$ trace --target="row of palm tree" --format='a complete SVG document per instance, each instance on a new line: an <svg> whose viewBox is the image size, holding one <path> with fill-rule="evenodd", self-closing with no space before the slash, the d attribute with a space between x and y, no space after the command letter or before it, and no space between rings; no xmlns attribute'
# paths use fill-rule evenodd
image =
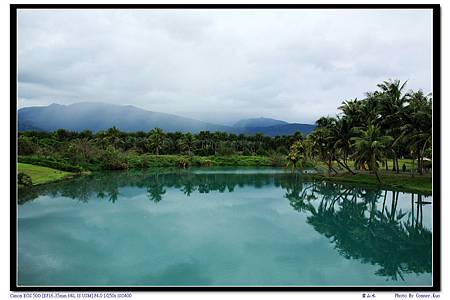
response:
<svg viewBox="0 0 450 300"><path fill-rule="evenodd" d="M235 134L224 132L199 131L199 133L165 132L159 128L155 128L148 132L124 132L115 127L107 130L94 133L88 130L77 132L60 129L54 132L37 132L33 131L19 132L18 147L19 155L39 155L50 156L60 152L66 152L73 148L73 154L90 153L94 149L106 150L110 147L122 152L133 151L139 154L152 153L157 155L166 154L182 154L206 156L213 155L241 154L246 155L267 155L271 153L286 155L291 144L303 137L299 131L292 135L271 137L258 133L253 135Z"/></svg>
<svg viewBox="0 0 450 300"><path fill-rule="evenodd" d="M322 117L316 121L317 128L303 140L291 147L289 157L298 157L300 153L294 153L301 148L307 158L324 162L327 166L329 173L333 172L337 173L334 163L354 174L356 169L371 170L379 178L378 170L382 164L388 169L387 159L392 159L393 171L399 172L399 158L403 157L412 158L417 161L417 171L422 174L424 167L424 157L431 154L432 140L432 99L431 94L426 95L420 90L405 93L406 82L402 83L398 80L388 80L378 85L378 90L366 94L366 98L361 100L356 99L343 102L339 108L340 112L336 117ZM353 169L348 163L353 160Z"/></svg>

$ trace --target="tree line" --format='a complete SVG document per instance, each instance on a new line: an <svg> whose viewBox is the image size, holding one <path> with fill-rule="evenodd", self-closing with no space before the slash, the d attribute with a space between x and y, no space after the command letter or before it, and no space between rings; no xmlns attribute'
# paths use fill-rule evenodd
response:
<svg viewBox="0 0 450 300"><path fill-rule="evenodd" d="M158 127L148 132L124 132L115 127L95 133L89 130L77 132L60 129L53 132L25 131L18 134L18 156L38 157L40 161L45 161L47 165L51 159L61 163L85 166L100 164L102 169L124 169L133 165L133 161L151 155L160 156L161 160L167 159L163 155L179 155L191 157L196 156L204 157L209 156L267 156L278 157L277 161L285 161L282 157L286 155L291 144L303 137L299 131L289 136L270 137L259 133L252 135L238 135L225 132L217 132L201 131L197 134L178 132L165 132Z"/></svg>

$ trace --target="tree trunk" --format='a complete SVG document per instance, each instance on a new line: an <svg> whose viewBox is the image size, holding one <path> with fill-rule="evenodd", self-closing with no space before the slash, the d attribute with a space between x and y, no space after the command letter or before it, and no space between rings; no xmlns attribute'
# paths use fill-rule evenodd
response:
<svg viewBox="0 0 450 300"><path fill-rule="evenodd" d="M379 183L381 183L381 181L379 177L378 172L377 170L374 170L376 177Z"/></svg>
<svg viewBox="0 0 450 300"><path fill-rule="evenodd" d="M421 169L422 169L421 167L421 163L420 156L418 153L417 162L418 166L417 164L417 170L418 174L422 174Z"/></svg>
<svg viewBox="0 0 450 300"><path fill-rule="evenodd" d="M357 174L353 172L346 164L341 162L337 159L336 158L336 162L346 169L352 174L354 175Z"/></svg>

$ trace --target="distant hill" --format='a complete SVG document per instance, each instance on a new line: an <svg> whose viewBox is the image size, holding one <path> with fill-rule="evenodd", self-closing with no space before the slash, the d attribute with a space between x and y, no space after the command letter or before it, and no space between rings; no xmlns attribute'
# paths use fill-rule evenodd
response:
<svg viewBox="0 0 450 300"><path fill-rule="evenodd" d="M288 124L287 122L279 120L268 118L261 117L259 118L254 118L244 119L240 120L233 125L233 127L267 127L271 126Z"/></svg>
<svg viewBox="0 0 450 300"><path fill-rule="evenodd" d="M25 127L24 124L29 128L39 128L45 131L53 131L60 128L73 131L80 131L88 129L94 132L107 129L114 126L123 131L129 132L142 130L143 131L148 131L156 127L158 127L166 131L198 132L202 130L219 131L228 131L229 127L209 123L170 114L149 111L132 106L123 106L101 103L96 103L84 102L68 105L52 104L48 106L38 107L28 107L19 109L18 114L19 128Z"/></svg>
<svg viewBox="0 0 450 300"><path fill-rule="evenodd" d="M262 133L269 136L286 135L291 135L298 131L302 132L304 136L311 132L315 129L315 125L308 124L292 123L288 123L286 124L263 127L248 127L244 128L242 133L249 134Z"/></svg>
<svg viewBox="0 0 450 300"><path fill-rule="evenodd" d="M167 132L172 132L176 131L197 133L203 130L208 131L223 131L238 134L249 134L260 133L271 136L292 134L296 131L300 131L305 135L312 131L315 127L314 125L291 123L273 119L263 118L242 120L236 123L242 125L230 127L201 121L171 114L149 111L129 105L125 106L90 102L83 102L69 105L52 104L48 106L32 107L26 107L18 110L18 127L19 131L29 130L54 131L61 128L72 131L90 130L94 132L105 130L114 126L125 132L148 131L156 127L160 128Z"/></svg>

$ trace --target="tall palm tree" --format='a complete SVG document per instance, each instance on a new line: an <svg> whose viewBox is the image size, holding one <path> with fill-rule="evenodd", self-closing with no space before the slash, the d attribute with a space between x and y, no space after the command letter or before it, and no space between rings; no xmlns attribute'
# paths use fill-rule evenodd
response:
<svg viewBox="0 0 450 300"><path fill-rule="evenodd" d="M377 85L380 90L380 92L373 93L373 98L376 99L377 105L377 118L376 122L385 133L386 134L397 137L401 134L401 128L405 112L406 96L404 92L407 82L406 80L403 84L400 80L389 80ZM391 143L390 148L391 152L393 155L393 169L399 174L398 155L399 149L397 143Z"/></svg>
<svg viewBox="0 0 450 300"><path fill-rule="evenodd" d="M347 117L337 118L335 123L332 129L332 134L334 137L334 146L335 150L339 152L340 155L335 155L335 159L337 163L346 169L352 174L355 174L350 168L347 163L347 161L352 149L352 143L351 139L353 136L353 131L349 121ZM343 161L339 160L339 156L341 156Z"/></svg>
<svg viewBox="0 0 450 300"><path fill-rule="evenodd" d="M363 106L364 102L355 98L354 100L349 100L342 102L342 104L338 109L342 110L343 115L347 120L350 125L350 127L360 127L365 125L367 121L367 119L365 115L364 117Z"/></svg>
<svg viewBox="0 0 450 300"><path fill-rule="evenodd" d="M194 136L189 132L185 134L184 134L183 138L179 141L180 146L183 150L187 152L190 157L192 154L193 149L195 148L195 144L196 140Z"/></svg>
<svg viewBox="0 0 450 300"><path fill-rule="evenodd" d="M398 140L402 140L406 142L408 146L416 157L418 162L418 170L421 174L423 170L423 158L426 149L432 145L432 101L431 94L426 95L420 90L416 92L410 92L408 95L408 104L406 108L405 119L404 125L400 128L402 132Z"/></svg>
<svg viewBox="0 0 450 300"><path fill-rule="evenodd" d="M337 175L337 171L333 167L333 160L335 160L336 154L335 144L336 136L333 132L336 123L336 119L331 117L322 117L316 121L316 128L313 133L310 134L313 143L308 145L309 149L314 148L319 159L326 163L328 170L329 175L333 170Z"/></svg>
<svg viewBox="0 0 450 300"><path fill-rule="evenodd" d="M354 155L355 163L362 162L367 163L370 171L374 172L377 178L378 182L381 182L378 172L378 162L384 160L388 146L392 142L393 138L389 136L383 136L381 133L380 128L374 125L369 124L366 130L360 132L361 136L357 137L353 137L352 140L354 143L355 151Z"/></svg>
<svg viewBox="0 0 450 300"><path fill-rule="evenodd" d="M149 142L151 147L155 149L156 156L157 155L159 155L159 152L160 150L163 146L166 139L165 133L164 133L162 129L158 128L155 128L151 130L149 134Z"/></svg>

